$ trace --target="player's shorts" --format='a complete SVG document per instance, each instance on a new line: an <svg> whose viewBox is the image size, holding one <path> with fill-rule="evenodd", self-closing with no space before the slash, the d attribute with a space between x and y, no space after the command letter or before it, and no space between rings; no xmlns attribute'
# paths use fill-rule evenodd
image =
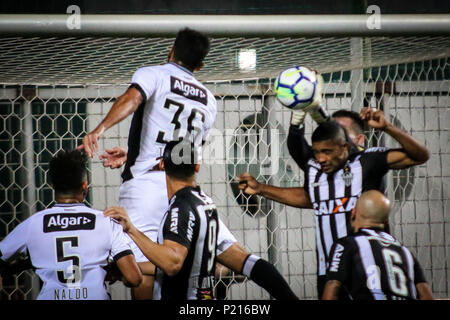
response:
<svg viewBox="0 0 450 320"><path fill-rule="evenodd" d="M126 181L120 186L119 205L126 209L134 226L154 242L157 242L158 231L163 218L168 208L168 198L167 194L165 173L162 171L152 171L145 174ZM219 229L217 251L218 255L230 247L233 243L238 242L222 221L219 218ZM137 262L146 262L148 260L134 242L130 239L130 246Z"/></svg>

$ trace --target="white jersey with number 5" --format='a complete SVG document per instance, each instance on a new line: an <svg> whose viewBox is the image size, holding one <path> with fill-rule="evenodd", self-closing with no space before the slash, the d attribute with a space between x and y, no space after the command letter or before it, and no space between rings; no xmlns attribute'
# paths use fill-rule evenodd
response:
<svg viewBox="0 0 450 320"><path fill-rule="evenodd" d="M128 141L128 157L122 177L124 181L137 177L151 170L158 162L157 158L161 156L166 143L186 136L195 141L195 146L200 146L214 123L216 115L216 101L212 93L202 84L194 78L192 72L175 63L169 63L159 66L144 67L137 70L132 77L131 85L138 89L143 97L143 101L134 114L131 125Z"/></svg>
<svg viewBox="0 0 450 320"><path fill-rule="evenodd" d="M50 300L100 300L109 299L104 282L106 272L104 268L107 264L109 257L115 260L132 253L125 237L121 226L109 218L105 218L102 212L81 204L57 204L50 208L36 213L17 226L0 244L0 259L6 261L17 253L28 253L38 276L43 280L43 286L37 299Z"/></svg>

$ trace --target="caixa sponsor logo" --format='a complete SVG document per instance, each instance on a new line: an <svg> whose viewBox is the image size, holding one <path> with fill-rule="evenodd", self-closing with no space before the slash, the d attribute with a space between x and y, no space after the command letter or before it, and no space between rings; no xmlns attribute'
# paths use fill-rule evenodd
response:
<svg viewBox="0 0 450 320"><path fill-rule="evenodd" d="M71 214L67 213L61 214L49 214L44 216L44 232L66 231L73 230L91 230L95 228L95 220L96 216L91 213L75 213Z"/></svg>
<svg viewBox="0 0 450 320"><path fill-rule="evenodd" d="M334 199L318 202L313 203L313 207L315 211L316 215L332 214L352 211L351 210L355 207L358 197L354 196L346 197L342 198Z"/></svg>

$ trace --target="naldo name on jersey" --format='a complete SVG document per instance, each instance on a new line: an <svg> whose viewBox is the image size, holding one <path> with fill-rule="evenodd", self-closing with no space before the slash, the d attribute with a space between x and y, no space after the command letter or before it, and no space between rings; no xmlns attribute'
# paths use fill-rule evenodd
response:
<svg viewBox="0 0 450 320"><path fill-rule="evenodd" d="M95 215L88 213L82 213L70 214L64 213L66 214L49 214L44 217L44 232L64 231L69 230L89 230L94 229L95 225Z"/></svg>

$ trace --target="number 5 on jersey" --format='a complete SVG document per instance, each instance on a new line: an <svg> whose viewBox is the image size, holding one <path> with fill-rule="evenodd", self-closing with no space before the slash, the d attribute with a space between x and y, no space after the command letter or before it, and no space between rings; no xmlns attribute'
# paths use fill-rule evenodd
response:
<svg viewBox="0 0 450 320"><path fill-rule="evenodd" d="M68 285L68 287L72 286L76 286L80 284L81 280L81 276L80 259L78 255L67 255L66 257L64 250L65 244L71 248L77 248L79 241L78 237L74 236L75 237L61 237L55 238L56 244L56 252L57 262L60 263L67 261L73 262L64 270L60 269L56 271L58 279L60 282ZM70 274L67 278L66 274Z"/></svg>

